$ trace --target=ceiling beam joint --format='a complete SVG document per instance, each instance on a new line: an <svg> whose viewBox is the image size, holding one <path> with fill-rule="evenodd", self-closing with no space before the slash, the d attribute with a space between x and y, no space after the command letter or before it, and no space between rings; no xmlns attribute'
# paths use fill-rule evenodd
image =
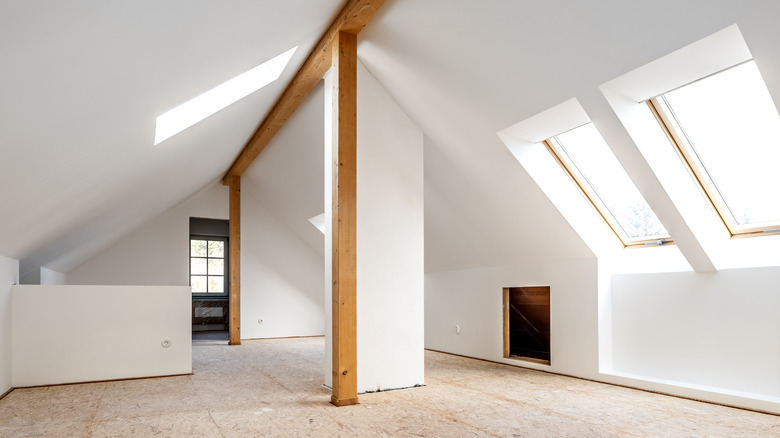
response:
<svg viewBox="0 0 780 438"><path fill-rule="evenodd" d="M247 142L240 153L226 173L223 179L223 185L229 185L231 176L240 176L245 172L327 72L331 66L331 54L333 42L338 36L339 32L343 32L358 35L386 0L349 0L314 48L275 104Z"/></svg>

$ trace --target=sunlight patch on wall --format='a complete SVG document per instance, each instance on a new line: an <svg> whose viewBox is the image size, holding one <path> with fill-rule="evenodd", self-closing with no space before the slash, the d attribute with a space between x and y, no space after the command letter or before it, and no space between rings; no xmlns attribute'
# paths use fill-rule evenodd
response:
<svg viewBox="0 0 780 438"><path fill-rule="evenodd" d="M278 79L284 69L297 49L297 46L252 69L235 77L157 117L156 121L155 146L160 143L219 111Z"/></svg>
<svg viewBox="0 0 780 438"><path fill-rule="evenodd" d="M322 213L309 219L309 222L313 225L321 232L325 235L325 213Z"/></svg>

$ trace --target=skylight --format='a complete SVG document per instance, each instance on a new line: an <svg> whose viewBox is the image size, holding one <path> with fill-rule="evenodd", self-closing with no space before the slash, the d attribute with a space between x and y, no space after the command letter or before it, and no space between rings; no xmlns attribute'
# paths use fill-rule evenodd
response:
<svg viewBox="0 0 780 438"><path fill-rule="evenodd" d="M297 48L297 46L252 69L235 77L157 117L156 122L155 145L173 136L241 99L278 79Z"/></svg>
<svg viewBox="0 0 780 438"><path fill-rule="evenodd" d="M549 139L545 143L553 154L616 234L625 246L669 242L670 236L622 167L601 135L592 123L589 123Z"/></svg>
<svg viewBox="0 0 780 438"><path fill-rule="evenodd" d="M776 171L780 159L780 116L754 61L750 61L651 99L652 103L677 145L679 151L732 234L762 233L768 230L780 228L780 205L777 201L777 192L780 187L780 172Z"/></svg>

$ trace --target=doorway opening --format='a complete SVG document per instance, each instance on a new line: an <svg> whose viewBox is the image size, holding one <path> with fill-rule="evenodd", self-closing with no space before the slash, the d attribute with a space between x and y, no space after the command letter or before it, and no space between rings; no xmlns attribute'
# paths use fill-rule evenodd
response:
<svg viewBox="0 0 780 438"><path fill-rule="evenodd" d="M192 340L229 341L229 299L228 260L229 250L228 246L229 220L195 218L190 218L189 263L189 283L192 288Z"/></svg>
<svg viewBox="0 0 780 438"><path fill-rule="evenodd" d="M504 357L533 362L547 365L551 365L550 342L550 286L530 286L528 287L509 287L503 289L504 335Z"/></svg>

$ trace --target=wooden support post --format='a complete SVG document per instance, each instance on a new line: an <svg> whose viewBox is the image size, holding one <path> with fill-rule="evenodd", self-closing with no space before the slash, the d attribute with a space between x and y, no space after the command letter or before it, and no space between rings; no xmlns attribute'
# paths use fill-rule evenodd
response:
<svg viewBox="0 0 780 438"><path fill-rule="evenodd" d="M240 222L241 216L241 176L231 175L229 181L229 271L230 275L229 282L229 345L241 345L240 319L240 266L241 244L240 232L241 228Z"/></svg>
<svg viewBox="0 0 780 438"><path fill-rule="evenodd" d="M357 211L356 207L357 185L357 36L341 31L334 41L332 48L333 102L333 129L332 230L332 327L333 393L330 402L336 406L357 405L357 345L356 272L357 264L356 249Z"/></svg>

